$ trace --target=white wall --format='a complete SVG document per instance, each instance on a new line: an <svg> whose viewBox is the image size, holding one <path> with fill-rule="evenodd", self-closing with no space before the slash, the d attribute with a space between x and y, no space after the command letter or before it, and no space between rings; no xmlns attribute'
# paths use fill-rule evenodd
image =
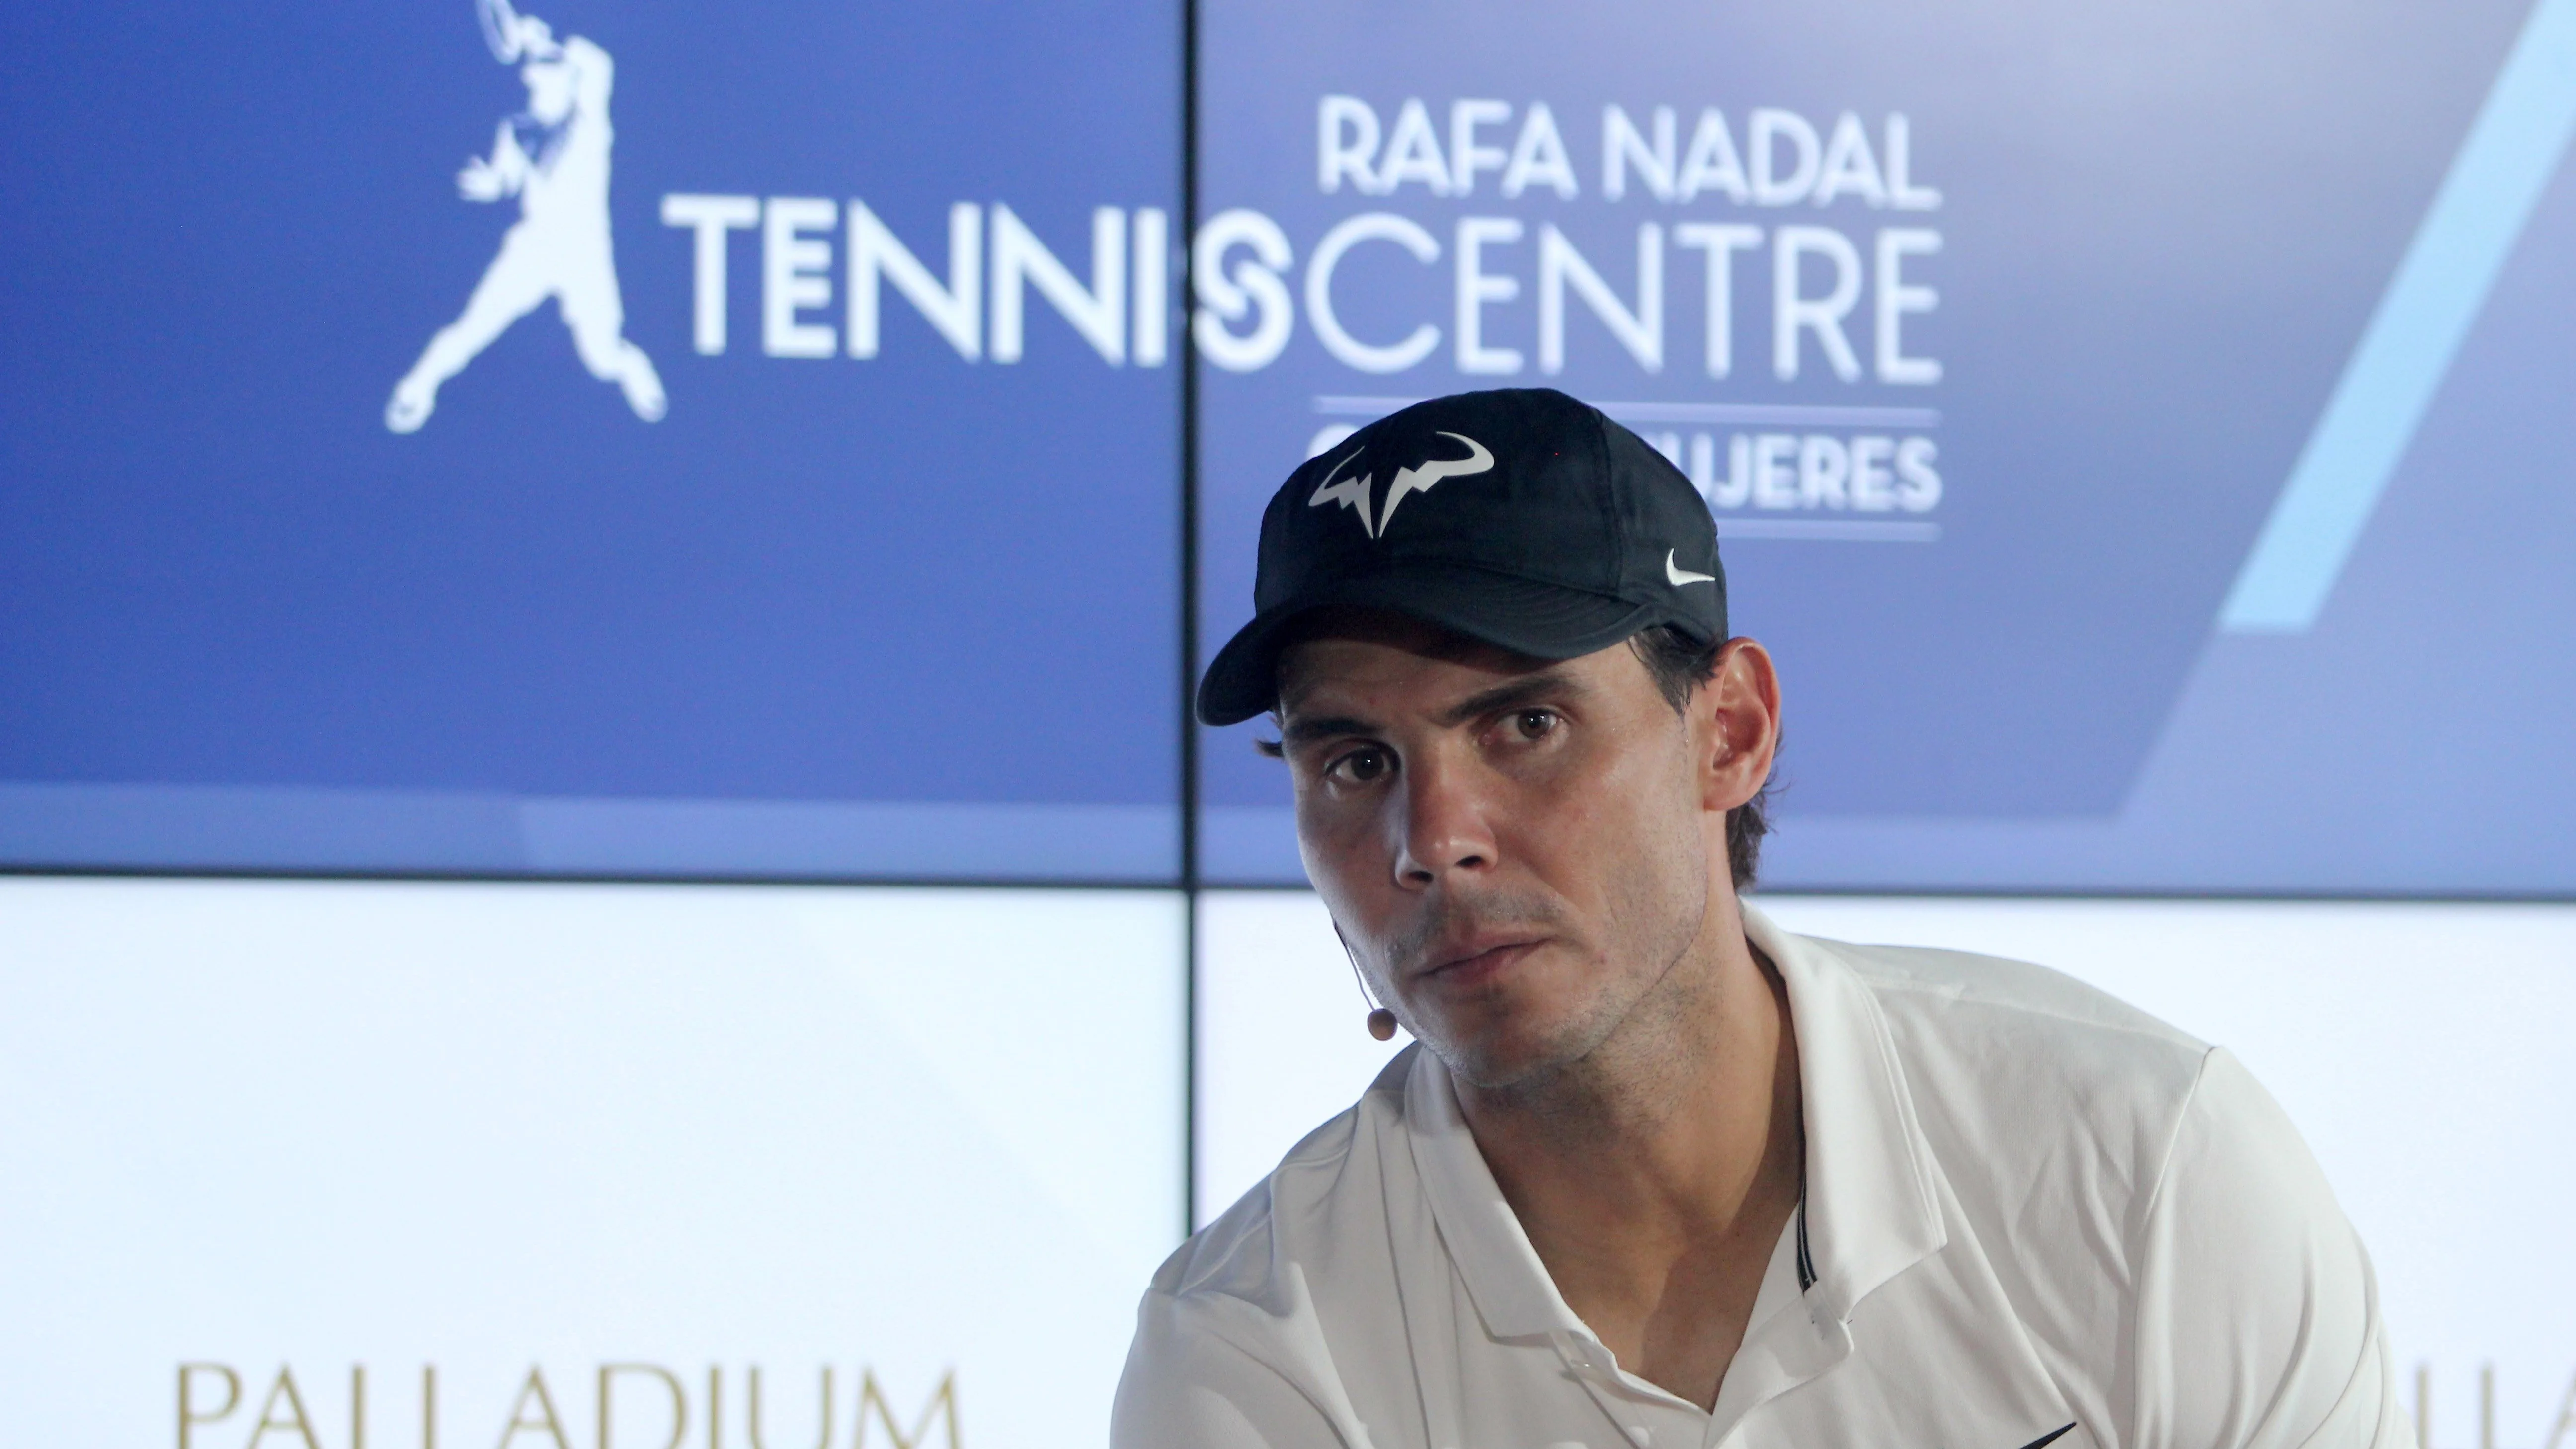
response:
<svg viewBox="0 0 2576 1449"><path fill-rule="evenodd" d="M1099 1443L1141 1285L1181 1230L1182 905L1177 893L48 880L0 879L0 1436L14 1444L168 1445L176 1441L175 1376L191 1361L196 1408L211 1415L237 1375L241 1402L191 1435L200 1449L245 1449L267 1409L266 1449L303 1445L277 1377L287 1368L319 1449L351 1449L352 1365L364 1365L369 1449L418 1449L424 1365L436 1366L439 1443L484 1449L546 1414L525 1392L535 1367L570 1445L594 1449L601 1366L651 1364L611 1376L615 1449L660 1449L681 1393L688 1449L708 1444L708 1373L717 1370L724 1443L745 1445L749 1368L762 1367L768 1444L814 1445L823 1368L834 1371L834 1449L851 1445L866 1372L909 1436L952 1371L958 1417L978 1447ZM517 1449L554 1444L534 1427L509 1440ZM863 1443L893 1443L873 1416ZM919 1443L950 1449L938 1422Z"/></svg>
<svg viewBox="0 0 2576 1449"><path fill-rule="evenodd" d="M1142 1281L1179 1232L1180 900L1174 893L54 880L0 879L0 1414L11 1443L173 1444L178 1365L220 1363L241 1378L241 1403L192 1434L199 1449L246 1449L286 1366L322 1449L349 1449L350 1367L365 1364L370 1449L416 1449L422 1365L437 1365L440 1443L497 1445L532 1366L541 1369L570 1443L594 1449L598 1368L631 1361L669 1369L688 1400L684 1449L706 1444L707 1369L718 1367L725 1443L743 1445L749 1367L762 1366L769 1444L813 1444L819 1369L835 1370L835 1446L849 1444L864 1368L911 1433L945 1372L978 1445L1097 1440ZM2225 904L1774 898L1766 904L1792 930L1998 951L2060 965L2240 1054L2300 1121L2376 1254L2403 1369L2430 1368L2437 1449L2480 1444L2478 1366L2494 1364L2494 1445L2541 1449L2576 1366L2576 907ZM1349 1103L1387 1057L1318 904L1303 892L1235 892L1202 899L1197 1186L1203 1219L1226 1206L1302 1134ZM670 1390L646 1372L616 1376L614 1449L664 1443ZM192 1381L201 1412L221 1407L221 1372Z"/></svg>
<svg viewBox="0 0 2576 1449"><path fill-rule="evenodd" d="M2038 901L1771 897L1762 903L1787 929L1848 939L1938 945L2021 957L2063 968L2241 1056L2300 1124L2373 1252L2410 1405L2418 1367L2429 1377L2434 1444L2540 1449L2576 1383L2576 916L2576 906ZM1303 892L1211 894L1201 902L1197 1203L1203 1220L1226 1207L1306 1131L1349 1104L1395 1047L1366 1037L1363 1005L1319 903ZM2492 1363L2492 1435L2480 1428L2480 1370Z"/></svg>
<svg viewBox="0 0 2576 1449"><path fill-rule="evenodd" d="M1195 1228L1213 1220L1257 1181L1304 1135L1349 1105L1410 1038L1400 1030L1392 1043L1378 1043L1364 1028L1369 1007L1317 897L1297 890L1208 892L1200 897L1196 1003Z"/></svg>

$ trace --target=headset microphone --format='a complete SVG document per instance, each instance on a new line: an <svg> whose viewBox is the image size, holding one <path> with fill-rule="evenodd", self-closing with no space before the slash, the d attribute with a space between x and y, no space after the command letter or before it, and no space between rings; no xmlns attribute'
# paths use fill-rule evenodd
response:
<svg viewBox="0 0 2576 1449"><path fill-rule="evenodd" d="M1337 940L1342 944L1353 971L1355 980L1365 1000L1370 1002L1371 1008L1366 1018L1366 1027L1372 1037L1382 1042L1391 1040L1396 1032L1398 1020L1392 1011L1376 1003L1358 966L1355 954L1335 921L1334 929Z"/></svg>

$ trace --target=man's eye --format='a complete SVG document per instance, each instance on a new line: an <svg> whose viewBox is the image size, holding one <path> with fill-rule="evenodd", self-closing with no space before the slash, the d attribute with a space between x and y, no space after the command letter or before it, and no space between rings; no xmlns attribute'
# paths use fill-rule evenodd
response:
<svg viewBox="0 0 2576 1449"><path fill-rule="evenodd" d="M1393 768L1393 761L1388 752L1377 748L1363 748L1351 751L1335 760L1328 768L1328 772L1352 783L1369 783L1381 778Z"/></svg>
<svg viewBox="0 0 2576 1449"><path fill-rule="evenodd" d="M1521 738L1533 740L1544 736L1556 728L1560 722L1560 717L1551 710L1541 709L1524 709L1512 715L1512 727Z"/></svg>

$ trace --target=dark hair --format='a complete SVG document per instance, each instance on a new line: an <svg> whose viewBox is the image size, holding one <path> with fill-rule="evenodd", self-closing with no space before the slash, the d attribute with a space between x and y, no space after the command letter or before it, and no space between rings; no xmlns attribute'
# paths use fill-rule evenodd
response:
<svg viewBox="0 0 2576 1449"><path fill-rule="evenodd" d="M1724 640L1701 642L1666 624L1645 629L1630 638L1630 645L1665 699L1678 713L1686 710L1693 691L1713 677ZM1728 811L1723 827L1732 883L1739 893L1749 888L1755 880L1761 843L1770 830L1765 809L1776 780L1767 776L1761 788L1746 802Z"/></svg>

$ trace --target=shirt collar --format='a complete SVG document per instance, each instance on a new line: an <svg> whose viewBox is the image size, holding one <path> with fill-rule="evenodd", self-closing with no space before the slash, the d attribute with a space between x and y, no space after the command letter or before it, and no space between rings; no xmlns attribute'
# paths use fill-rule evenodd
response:
<svg viewBox="0 0 2576 1449"><path fill-rule="evenodd" d="M1947 1244L1932 1156L1923 1138L1890 1028L1867 984L1825 943L1783 932L1749 904L1740 908L1749 941L1776 965L1786 985L1797 1042L1806 1144L1807 1232L1815 1283L1808 1295L1831 1321L1848 1320L1854 1305L1879 1285Z"/></svg>
<svg viewBox="0 0 2576 1449"><path fill-rule="evenodd" d="M1436 1055L1417 1048L1407 1085L1406 1114L1415 1160L1433 1216L1487 1331L1501 1338L1575 1336L1591 1341L1592 1335L1563 1300L1499 1188L1463 1116L1449 1072Z"/></svg>
<svg viewBox="0 0 2576 1449"><path fill-rule="evenodd" d="M1779 970L1786 985L1797 1039L1806 1141L1805 1227L1815 1280L1807 1295L1818 1323L1842 1322L1867 1293L1946 1244L1933 1161L1921 1134L1889 1026L1867 986L1827 944L1784 933L1748 904L1741 908L1747 937ZM1406 1115L1415 1163L1437 1223L1485 1327L1498 1337L1593 1337L1560 1296L1496 1183L1463 1117L1449 1072L1435 1055L1417 1049L1406 1085Z"/></svg>

